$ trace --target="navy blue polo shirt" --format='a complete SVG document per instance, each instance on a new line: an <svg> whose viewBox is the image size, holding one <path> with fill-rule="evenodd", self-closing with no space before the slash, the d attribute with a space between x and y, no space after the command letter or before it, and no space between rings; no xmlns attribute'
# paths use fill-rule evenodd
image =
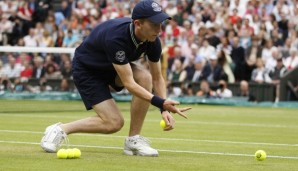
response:
<svg viewBox="0 0 298 171"><path fill-rule="evenodd" d="M120 18L107 21L99 25L93 29L89 36L85 38L81 45L76 49L74 58L86 68L88 69L104 71L111 70L115 70L112 64L116 64L123 65L133 61L138 60L141 56L146 55L150 61L154 62L158 62L160 58L161 52L161 44L159 38L156 39L155 42L140 42L136 37L134 33L134 27L132 23L132 19L128 18Z"/></svg>

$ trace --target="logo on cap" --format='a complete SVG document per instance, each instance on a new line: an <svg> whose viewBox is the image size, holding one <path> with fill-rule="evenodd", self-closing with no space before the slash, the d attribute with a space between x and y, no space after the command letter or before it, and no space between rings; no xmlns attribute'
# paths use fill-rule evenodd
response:
<svg viewBox="0 0 298 171"><path fill-rule="evenodd" d="M154 1L151 5L153 9L153 11L158 12L162 11L161 10L161 9L160 5L155 2Z"/></svg>

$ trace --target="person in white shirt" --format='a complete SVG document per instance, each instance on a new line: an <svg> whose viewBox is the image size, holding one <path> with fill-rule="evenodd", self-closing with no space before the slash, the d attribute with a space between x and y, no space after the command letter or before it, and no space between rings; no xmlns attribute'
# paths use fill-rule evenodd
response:
<svg viewBox="0 0 298 171"><path fill-rule="evenodd" d="M298 62L297 49L295 48L291 48L290 51L290 56L285 59L284 62L285 67L289 70L291 70L296 67L298 66Z"/></svg>
<svg viewBox="0 0 298 171"><path fill-rule="evenodd" d="M224 98L229 98L233 96L232 92L229 88L228 90L228 86L225 80L219 80L218 84L219 86L219 87L216 91L216 93L219 97Z"/></svg>
<svg viewBox="0 0 298 171"><path fill-rule="evenodd" d="M21 65L17 64L16 63L16 59L12 56L14 55L9 55L9 62L8 64L4 66L4 76L6 76L8 78L15 78L20 77L20 72L21 74L22 69Z"/></svg>
<svg viewBox="0 0 298 171"><path fill-rule="evenodd" d="M38 42L36 37L34 28L30 28L29 33L29 34L24 37L24 42L26 47L36 47L38 46Z"/></svg>
<svg viewBox="0 0 298 171"><path fill-rule="evenodd" d="M216 51L214 47L210 45L207 39L206 38L203 42L203 44L199 49L199 55L203 57L205 61L209 61L210 56L214 55L215 53L216 55Z"/></svg>

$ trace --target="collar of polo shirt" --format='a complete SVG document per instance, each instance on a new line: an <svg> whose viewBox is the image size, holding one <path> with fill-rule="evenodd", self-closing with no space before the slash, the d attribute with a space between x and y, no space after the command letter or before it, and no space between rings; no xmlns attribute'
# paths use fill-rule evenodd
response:
<svg viewBox="0 0 298 171"><path fill-rule="evenodd" d="M143 42L137 39L134 31L134 26L132 22L130 25L130 32L131 38L133 42L136 47L137 48L145 42Z"/></svg>

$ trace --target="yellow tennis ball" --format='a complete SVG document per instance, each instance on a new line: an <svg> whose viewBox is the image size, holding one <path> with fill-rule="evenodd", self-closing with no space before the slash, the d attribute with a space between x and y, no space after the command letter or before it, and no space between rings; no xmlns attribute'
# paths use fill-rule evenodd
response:
<svg viewBox="0 0 298 171"><path fill-rule="evenodd" d="M256 160L261 161L265 160L267 156L265 151L263 150L258 150L257 152L256 150L255 156Z"/></svg>
<svg viewBox="0 0 298 171"><path fill-rule="evenodd" d="M79 158L81 155L81 151L77 148L75 148L73 149L74 153L74 158Z"/></svg>
<svg viewBox="0 0 298 171"><path fill-rule="evenodd" d="M57 153L57 158L62 159L66 159L68 155L66 150L64 149L60 149Z"/></svg>
<svg viewBox="0 0 298 171"><path fill-rule="evenodd" d="M163 129L166 128L166 123L163 119L160 121L160 125Z"/></svg>
<svg viewBox="0 0 298 171"><path fill-rule="evenodd" d="M67 152L67 158L70 159L74 158L74 153L73 149L68 149L66 150Z"/></svg>

